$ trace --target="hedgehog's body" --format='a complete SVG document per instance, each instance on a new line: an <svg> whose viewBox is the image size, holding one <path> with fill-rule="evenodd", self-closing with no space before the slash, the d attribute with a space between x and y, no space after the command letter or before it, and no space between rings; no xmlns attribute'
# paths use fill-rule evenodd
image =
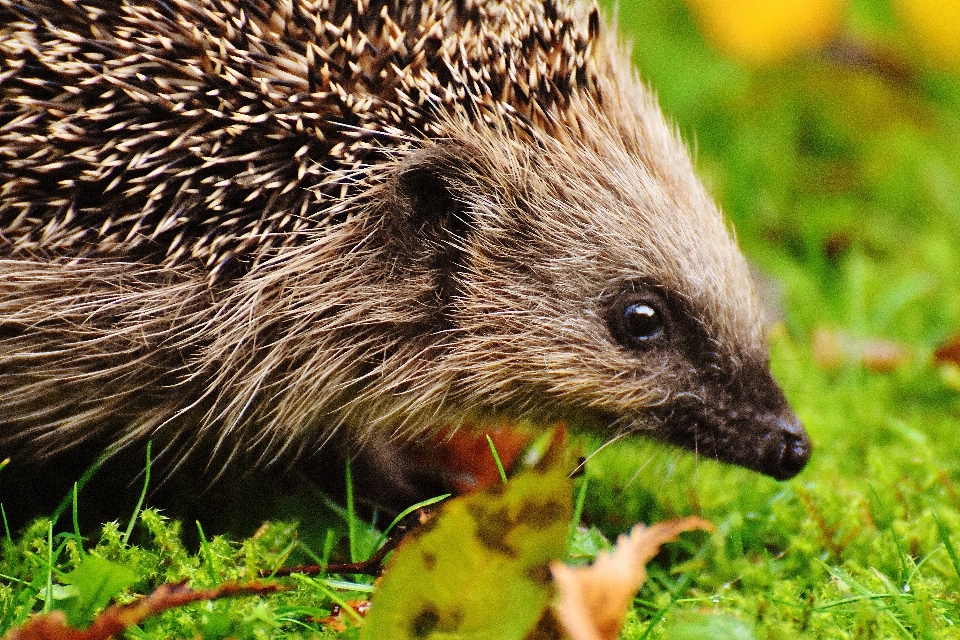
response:
<svg viewBox="0 0 960 640"><path fill-rule="evenodd" d="M152 438L185 455L191 451L250 454L266 462L315 452L336 430L362 442L414 435L435 427L500 417L548 420L574 416L616 431L637 430L784 478L799 472L809 453L808 441L767 370L765 349L745 264L677 141L593 10L554 0L422 2L267 0L0 1L0 438L42 455L91 437L123 442Z"/></svg>

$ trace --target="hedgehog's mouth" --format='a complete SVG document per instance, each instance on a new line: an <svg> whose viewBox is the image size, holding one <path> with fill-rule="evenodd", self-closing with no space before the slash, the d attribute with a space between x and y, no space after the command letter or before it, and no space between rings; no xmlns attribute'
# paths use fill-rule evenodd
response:
<svg viewBox="0 0 960 640"><path fill-rule="evenodd" d="M751 384L723 385L704 395L691 396L664 408L652 433L655 437L720 461L738 465L767 475L779 480L786 480L795 476L804 468L812 453L812 445L808 435L789 405L779 386L768 373L749 376Z"/></svg>
<svg viewBox="0 0 960 640"><path fill-rule="evenodd" d="M789 479L797 475L806 465L812 452L812 446L808 435L792 411L781 413L763 413L717 421L703 418L690 420L681 425L675 424L665 431L658 431L657 435L667 441L720 461L735 464L764 474L779 480Z"/></svg>

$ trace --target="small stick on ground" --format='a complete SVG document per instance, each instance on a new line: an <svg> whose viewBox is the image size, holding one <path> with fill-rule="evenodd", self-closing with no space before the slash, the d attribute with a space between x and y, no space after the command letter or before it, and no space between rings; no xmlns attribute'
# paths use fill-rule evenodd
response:
<svg viewBox="0 0 960 640"><path fill-rule="evenodd" d="M303 565L292 567L282 567L274 571L261 571L261 577L279 577L288 576L294 573L298 573L306 575L315 575L323 573L344 574L360 574L378 577L383 573L383 560L387 553L394 549L405 536L401 535L391 536L377 552L367 560L353 563L334 563L327 565Z"/></svg>

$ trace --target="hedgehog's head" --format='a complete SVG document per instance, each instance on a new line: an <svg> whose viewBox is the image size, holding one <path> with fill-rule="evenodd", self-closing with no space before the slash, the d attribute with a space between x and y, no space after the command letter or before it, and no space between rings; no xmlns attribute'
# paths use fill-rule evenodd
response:
<svg viewBox="0 0 960 640"><path fill-rule="evenodd" d="M387 234L404 267L394 267L399 286L410 286L411 279L424 278L418 305L433 308L431 330L443 344L431 357L443 366L423 368L410 388L444 395L439 405L477 408L482 413L548 420L575 418L613 429L613 433L639 432L782 479L796 476L810 457L810 441L769 371L768 354L747 266L717 209L694 176L688 158L651 104L635 113L637 135L625 138L620 128L597 119L591 132L582 125L575 142L554 138L533 142L502 133L463 131L404 158L387 184L394 210Z"/></svg>

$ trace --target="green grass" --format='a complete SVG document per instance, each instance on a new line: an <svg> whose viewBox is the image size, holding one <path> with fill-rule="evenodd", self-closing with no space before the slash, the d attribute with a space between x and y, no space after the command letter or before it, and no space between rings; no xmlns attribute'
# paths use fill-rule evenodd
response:
<svg viewBox="0 0 960 640"><path fill-rule="evenodd" d="M960 638L960 392L932 362L932 351L960 329L960 75L929 70L912 57L890 8L878 0L853 2L845 34L907 72L890 75L813 56L751 71L719 56L703 41L682 5L672 0L621 1L618 18L634 42L637 64L696 153L700 173L730 218L749 257L776 285L782 321L771 337L773 368L817 447L808 468L792 482L780 483L687 454L640 442L620 442L590 459L583 519L598 531L611 538L636 523L698 513L717 524L716 534L685 537L656 559L623 635L632 640L660 638ZM194 553L180 544L179 526L147 510L134 536L140 546L127 546L121 525L105 525L101 541L90 544L105 558L134 568L140 593L164 581L190 576L198 586L254 576L255 568L277 567L284 559L325 560L337 549L369 549L377 533L335 513L332 534L304 540L293 524L275 523L245 542L213 537ZM351 596L333 588L327 579L301 579L294 593L197 605L166 614L129 635L133 637L318 637L316 618L327 615L335 600L366 596L368 582L359 582ZM81 555L73 530L51 536L48 524L40 521L19 538L4 536L0 575L0 631L64 598L62 575L74 569ZM812 335L822 327L862 340L889 339L907 347L910 360L891 373L873 373L853 358L832 371L819 367L813 356Z"/></svg>

